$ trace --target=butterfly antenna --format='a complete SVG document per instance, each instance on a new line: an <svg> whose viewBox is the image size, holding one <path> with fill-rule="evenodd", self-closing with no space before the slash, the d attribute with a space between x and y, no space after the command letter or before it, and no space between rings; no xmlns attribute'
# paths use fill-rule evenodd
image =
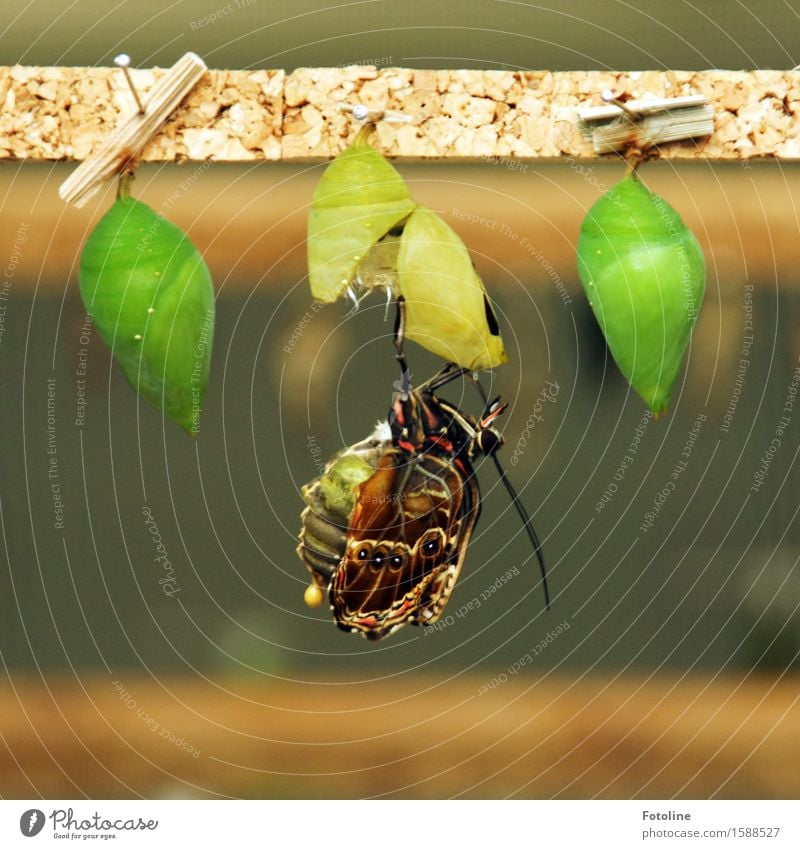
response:
<svg viewBox="0 0 800 849"><path fill-rule="evenodd" d="M516 509L535 552L539 563L546 608L550 610L550 598L547 579L547 574L540 542L529 516L519 496L501 464L496 454L492 454L492 458L498 471L499 476L508 493L513 504Z"/></svg>
<svg viewBox="0 0 800 849"><path fill-rule="evenodd" d="M545 598L546 609L550 610L550 597L547 579L547 574L541 544L528 514L516 490L511 482L496 453L492 453L492 457L500 478L522 522L523 526L535 552L539 564L542 581L542 585ZM484 402L484 417L490 412L490 405L485 391L476 372L472 372L473 381Z"/></svg>

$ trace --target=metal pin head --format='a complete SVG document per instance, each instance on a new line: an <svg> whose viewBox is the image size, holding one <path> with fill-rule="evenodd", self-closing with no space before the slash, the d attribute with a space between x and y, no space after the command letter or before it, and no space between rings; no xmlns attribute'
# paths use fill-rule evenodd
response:
<svg viewBox="0 0 800 849"><path fill-rule="evenodd" d="M360 122L368 123L376 123L380 121L391 123L411 123L414 117L399 112L376 108L370 108L363 104L353 104L339 103L337 107L339 111L350 114L353 119Z"/></svg>
<svg viewBox="0 0 800 849"><path fill-rule="evenodd" d="M141 115L145 114L145 109L133 82L129 69L131 60L129 54L121 53L115 57L114 62L116 66L122 69L131 92L137 105L138 113Z"/></svg>
<svg viewBox="0 0 800 849"><path fill-rule="evenodd" d="M611 89L604 89L601 93L601 97L604 102L613 104L622 110L626 115L635 120L640 117L640 113L627 106L625 102L618 98Z"/></svg>

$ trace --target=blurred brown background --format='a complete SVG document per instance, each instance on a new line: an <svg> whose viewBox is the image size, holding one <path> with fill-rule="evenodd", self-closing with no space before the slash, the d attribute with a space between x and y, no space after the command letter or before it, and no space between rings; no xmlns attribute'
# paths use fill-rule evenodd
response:
<svg viewBox="0 0 800 849"><path fill-rule="evenodd" d="M303 607L304 570L294 552L303 484L316 474L315 461L362 437L388 408L394 374L390 327L376 298L353 317L342 303L316 312L295 335L311 305L304 268L304 216L322 165L213 166L187 181L195 166L142 167L133 192L187 231L207 258L219 292L214 360L200 437L194 441L138 402L94 334L84 340L85 313L76 291L81 242L111 201L111 190L80 212L62 205L56 190L72 166L3 164L0 176L0 315L2 548L0 642L5 678L0 687L0 794L9 797L209 796L274 797L794 797L800 793L798 498L799 407L792 407L761 486L751 490L785 410L798 360L798 168L776 165L646 164L641 176L680 212L707 252L708 290L684 377L668 417L646 425L631 466L618 475L645 412L610 362L577 283L573 249L585 210L623 171L612 161L583 174L567 165L399 165L417 200L441 212L466 240L497 305L511 362L491 377L492 388L512 404L504 420L507 466L543 538L555 603L544 613L531 552L490 466L480 470L485 509L444 626L431 634L409 626L376 646L337 630L324 612ZM191 48L213 67L292 67L366 62L419 67L678 68L794 66L799 60L797 13L786 3L637 4L543 4L370 2L333 10L318 3L233 3L33 4L0 14L0 64L107 64L123 48L141 65L169 63ZM169 556L179 593L167 598L142 507L149 507ZM687 467L650 528L641 528L703 414ZM559 394L533 428L525 428L546 381L558 382ZM435 359L416 348L409 352L417 381L436 369ZM78 370L86 361L86 415L78 426ZM454 386L448 396L477 413L476 399ZM62 528L52 502L54 479L64 506ZM749 367L739 366L750 333Z"/></svg>

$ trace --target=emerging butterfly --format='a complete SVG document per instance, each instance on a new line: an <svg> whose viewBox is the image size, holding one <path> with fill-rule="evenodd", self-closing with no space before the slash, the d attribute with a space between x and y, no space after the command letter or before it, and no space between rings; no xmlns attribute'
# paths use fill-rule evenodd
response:
<svg viewBox="0 0 800 849"><path fill-rule="evenodd" d="M326 586L337 626L375 640L383 638L404 624L429 625L437 622L448 602L463 565L467 548L480 513L480 490L472 464L479 454L492 457L521 517L540 564L546 603L550 604L540 544L531 523L496 456L503 439L492 424L507 406L497 400L488 405L479 421L436 395L437 389L469 372L451 362L416 390L410 387L402 353L397 353L404 373L386 422L380 423L371 437L337 454L327 465L322 475L302 490L308 506L303 512L298 553L311 571L320 603L322 587Z"/></svg>

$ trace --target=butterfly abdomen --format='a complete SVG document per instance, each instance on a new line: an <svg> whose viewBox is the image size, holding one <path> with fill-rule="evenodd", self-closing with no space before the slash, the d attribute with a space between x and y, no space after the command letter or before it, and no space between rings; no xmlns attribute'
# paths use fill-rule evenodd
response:
<svg viewBox="0 0 800 849"><path fill-rule="evenodd" d="M335 455L326 465L321 475L302 488L302 494L307 506L301 515L300 543L297 548L297 553L309 569L318 585L326 585L345 551L348 530L356 505L356 488L373 475L384 449L389 444L387 426L382 423L370 437Z"/></svg>
<svg viewBox="0 0 800 849"><path fill-rule="evenodd" d="M347 536L347 525L340 522L342 517L328 510L320 496L320 488L318 483L304 490L304 496L308 505L301 514L300 544L297 549L299 555L313 572L329 578L344 553Z"/></svg>

